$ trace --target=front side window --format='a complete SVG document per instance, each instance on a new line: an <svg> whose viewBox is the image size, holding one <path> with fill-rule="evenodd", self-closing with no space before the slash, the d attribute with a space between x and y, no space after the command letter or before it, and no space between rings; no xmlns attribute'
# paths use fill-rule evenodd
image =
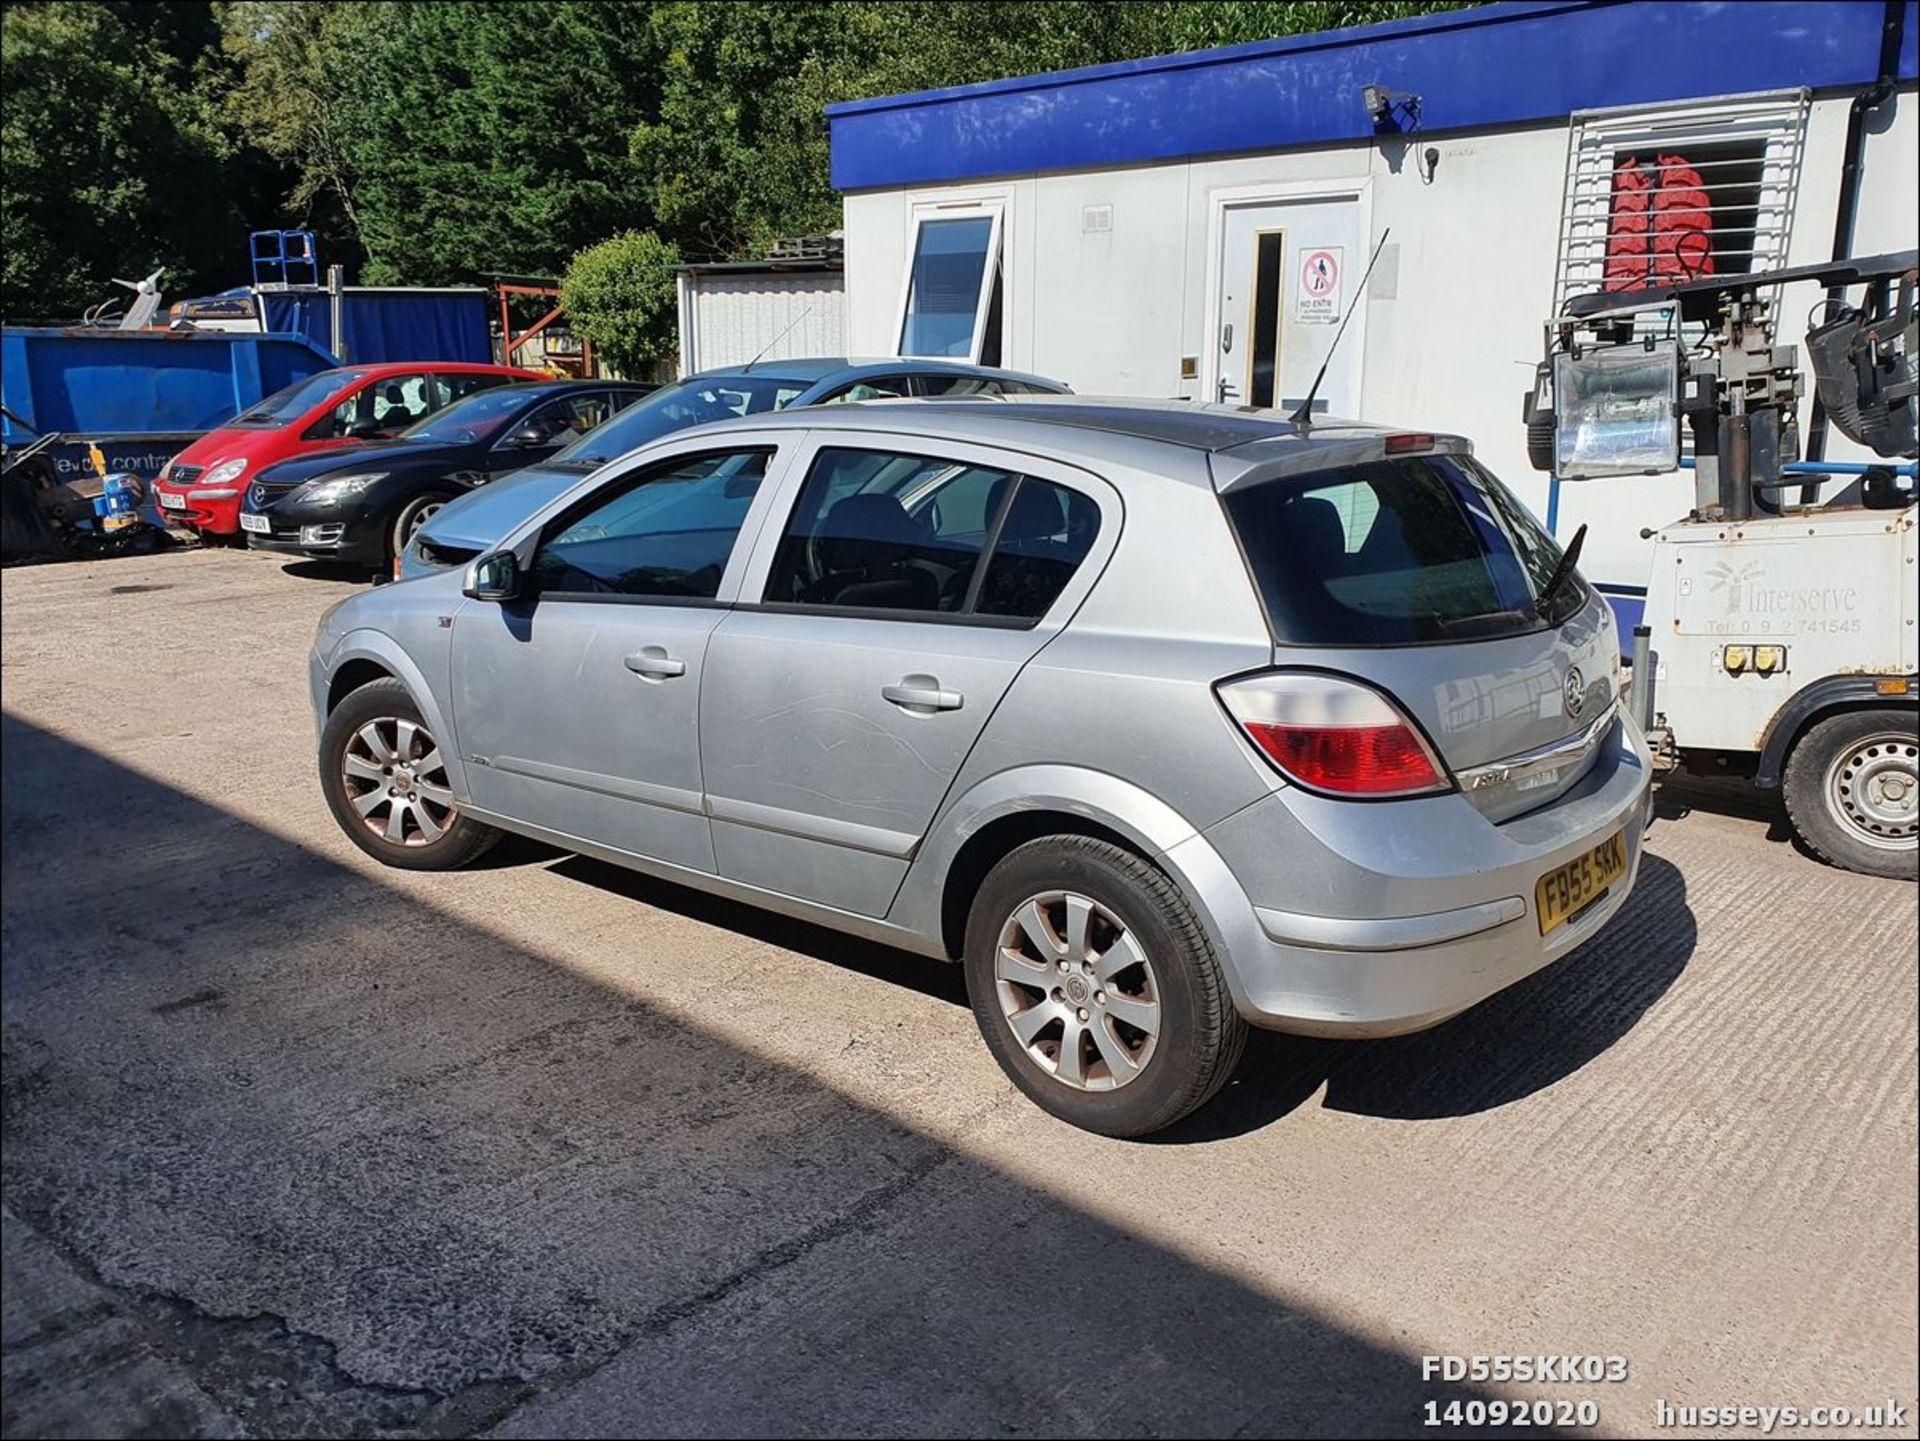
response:
<svg viewBox="0 0 1920 1441"><path fill-rule="evenodd" d="M1098 526L1098 506L1091 498L1046 480L957 460L881 451L832 448L820 451L804 484L775 557L764 597L768 603L869 611L893 611L1031 621L1043 615L1085 557Z"/></svg>
<svg viewBox="0 0 1920 1441"><path fill-rule="evenodd" d="M898 347L899 355L956 359L992 364L998 362L1001 220L998 210L954 216L927 216L918 222L908 273Z"/></svg>
<svg viewBox="0 0 1920 1441"><path fill-rule="evenodd" d="M307 438L317 440L383 438L393 437L430 413L428 377L423 373L387 377L364 387L339 403L307 432Z"/></svg>
<svg viewBox="0 0 1920 1441"><path fill-rule="evenodd" d="M610 415L606 392L587 392L562 396L536 409L515 425L498 442L501 448L540 449L568 444L601 424Z"/></svg>
<svg viewBox="0 0 1920 1441"><path fill-rule="evenodd" d="M1534 607L1560 559L1561 551L1495 477L1468 457L1436 455L1384 460L1254 484L1227 492L1224 501L1278 640L1295 645L1385 645L1468 639L1521 633L1564 621L1587 601L1584 585L1566 587L1552 617L1540 618Z"/></svg>
<svg viewBox="0 0 1920 1441"><path fill-rule="evenodd" d="M603 487L546 529L530 568L539 595L605 595L710 600L716 596L732 549L765 473L771 450L754 448L681 457L640 469Z"/></svg>

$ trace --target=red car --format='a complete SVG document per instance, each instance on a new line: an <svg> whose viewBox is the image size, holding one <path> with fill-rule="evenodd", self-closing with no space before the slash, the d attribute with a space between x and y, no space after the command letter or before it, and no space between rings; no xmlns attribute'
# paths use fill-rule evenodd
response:
<svg viewBox="0 0 1920 1441"><path fill-rule="evenodd" d="M454 401L476 391L515 381L547 379L536 372L496 365L453 362L400 362L343 367L314 374L273 394L228 423L196 440L167 464L153 486L155 500L168 522L208 535L238 534L241 502L251 478L273 463L392 436Z"/></svg>

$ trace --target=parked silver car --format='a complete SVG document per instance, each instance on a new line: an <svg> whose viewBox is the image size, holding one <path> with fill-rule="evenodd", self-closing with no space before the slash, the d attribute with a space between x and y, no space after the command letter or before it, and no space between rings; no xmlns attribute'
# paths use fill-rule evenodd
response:
<svg viewBox="0 0 1920 1441"><path fill-rule="evenodd" d="M310 665L324 795L347 835L382 862L424 870L459 866L508 830L962 965L987 1046L1019 1087L1053 1114L1097 1132L1136 1137L1170 1124L1209 1099L1235 1067L1249 1024L1318 1035L1383 1036L1433 1025L1567 953L1606 924L1632 887L1648 808L1648 754L1618 702L1616 633L1607 607L1461 439L1324 423L1307 434L1262 412L1064 397L1008 402L887 402L745 418L668 437L584 477L467 567L351 597L323 620Z"/></svg>

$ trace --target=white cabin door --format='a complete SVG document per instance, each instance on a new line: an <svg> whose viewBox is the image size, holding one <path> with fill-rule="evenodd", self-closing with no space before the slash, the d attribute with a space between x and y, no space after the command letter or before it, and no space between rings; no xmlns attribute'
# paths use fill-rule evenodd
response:
<svg viewBox="0 0 1920 1441"><path fill-rule="evenodd" d="M1220 203L1214 228L1219 244L1214 271L1216 325L1209 346L1208 398L1222 403L1292 412L1305 397L1351 304L1367 261L1367 233L1360 196L1351 194ZM1352 417L1359 411L1363 323L1350 328L1315 400L1314 413Z"/></svg>

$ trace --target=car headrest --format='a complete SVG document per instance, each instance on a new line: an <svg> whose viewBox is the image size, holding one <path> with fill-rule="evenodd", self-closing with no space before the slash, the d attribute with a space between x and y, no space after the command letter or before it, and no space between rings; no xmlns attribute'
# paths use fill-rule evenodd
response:
<svg viewBox="0 0 1920 1441"><path fill-rule="evenodd" d="M1014 502L1002 525L1000 539L1002 543L1015 543L1054 538L1064 529L1064 519L1059 490L1040 481L1020 485L1014 496ZM995 482L988 495L986 513L990 518L998 513L1009 487L1021 478L1009 475Z"/></svg>
<svg viewBox="0 0 1920 1441"><path fill-rule="evenodd" d="M884 562L899 558L899 553L922 545L927 527L909 514L899 500L891 495L869 492L844 497L828 509L817 533L822 561L833 571L858 569L876 560Z"/></svg>
<svg viewBox="0 0 1920 1441"><path fill-rule="evenodd" d="M1289 502L1283 512L1286 530L1286 546L1318 556L1342 555L1345 550L1345 533L1338 508L1328 500L1316 497L1302 497Z"/></svg>

